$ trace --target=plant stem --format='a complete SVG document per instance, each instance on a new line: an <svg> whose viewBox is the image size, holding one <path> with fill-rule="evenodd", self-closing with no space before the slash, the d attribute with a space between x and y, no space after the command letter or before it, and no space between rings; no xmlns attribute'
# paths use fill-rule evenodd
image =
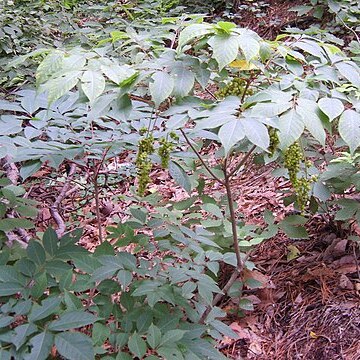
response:
<svg viewBox="0 0 360 360"><path fill-rule="evenodd" d="M216 175L212 171L204 160L196 149L192 144L190 141L190 140L185 133L184 130L180 129L180 131L184 137L186 141L191 148L194 152L205 168L214 179L223 185L225 185L225 182Z"/></svg>
<svg viewBox="0 0 360 360"><path fill-rule="evenodd" d="M230 180L231 175L227 173L227 159L226 157L224 164L224 168L223 168L225 180L225 186L230 215L230 219L232 230L233 245L234 247L237 263L237 270L240 271L243 269L243 262L241 258L241 254L238 243L238 236L237 229L236 216L234 206L234 201L233 199L231 187Z"/></svg>
<svg viewBox="0 0 360 360"><path fill-rule="evenodd" d="M244 156L236 166L229 174L229 178L233 176L245 163L256 148L256 145L254 145Z"/></svg>
<svg viewBox="0 0 360 360"><path fill-rule="evenodd" d="M214 298L211 306L208 306L200 318L199 323L203 324L211 311L212 307L217 305L224 295L226 295L243 270L246 262L250 254L249 252L243 260L241 257L241 252L239 247L236 217L234 206L234 201L232 193L230 181L233 174L240 167L244 164L251 154L256 147L255 145L249 152L245 155L237 166L236 169L229 173L227 168L228 166L228 157L226 157L223 165L224 179L223 185L225 186L230 215L230 219L232 231L233 244L237 262L237 265L235 269L230 278L223 288L222 293L218 293Z"/></svg>
<svg viewBox="0 0 360 360"><path fill-rule="evenodd" d="M110 149L110 147L108 147L104 152L100 161L97 165L93 176L94 193L95 201L95 210L97 219L98 233L99 239L101 244L103 242L102 227L101 221L100 206L100 195L98 183L98 178L100 170L105 160L106 156Z"/></svg>

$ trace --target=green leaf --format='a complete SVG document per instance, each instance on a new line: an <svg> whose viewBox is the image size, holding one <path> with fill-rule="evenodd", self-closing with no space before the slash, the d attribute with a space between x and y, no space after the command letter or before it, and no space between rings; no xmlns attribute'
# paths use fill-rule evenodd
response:
<svg viewBox="0 0 360 360"><path fill-rule="evenodd" d="M237 339L239 338L238 334L231 329L231 327L222 322L218 320L214 320L210 322L211 327L212 326L218 331L222 334L232 339Z"/></svg>
<svg viewBox="0 0 360 360"><path fill-rule="evenodd" d="M219 69L222 70L225 66L229 64L236 59L239 50L239 46L238 37L233 35L216 35L211 37L208 41L208 43L211 47L213 51L213 58L217 61L219 65Z"/></svg>
<svg viewBox="0 0 360 360"><path fill-rule="evenodd" d="M299 257L300 253L300 250L294 245L288 245L287 248L288 251L287 256L287 260L288 262L295 259Z"/></svg>
<svg viewBox="0 0 360 360"><path fill-rule="evenodd" d="M82 85L82 89L87 97L92 102L104 92L105 88L105 79L101 73L96 71L88 70L89 71L85 71L81 79Z"/></svg>
<svg viewBox="0 0 360 360"><path fill-rule="evenodd" d="M279 103L258 103L253 107L251 109L251 116L261 118L268 117L270 118L283 113L291 107L291 104L287 102L283 102Z"/></svg>
<svg viewBox="0 0 360 360"><path fill-rule="evenodd" d="M59 317L59 319L52 322L50 324L48 327L49 330L54 331L63 331L77 328L92 324L97 320L97 316L87 312L81 311L72 311L64 313Z"/></svg>
<svg viewBox="0 0 360 360"><path fill-rule="evenodd" d="M191 192L191 183L189 177L179 164L173 161L169 161L169 172L170 176L174 179L177 184L179 185L190 194Z"/></svg>
<svg viewBox="0 0 360 360"><path fill-rule="evenodd" d="M59 281L59 287L60 291L64 292L65 289L67 289L71 288L73 276L73 270L71 269L62 274Z"/></svg>
<svg viewBox="0 0 360 360"><path fill-rule="evenodd" d="M5 360L9 360L13 359L13 358L10 352L4 349L1 349L0 347L0 359Z"/></svg>
<svg viewBox="0 0 360 360"><path fill-rule="evenodd" d="M264 150L267 150L269 146L270 141L268 132L266 126L259 121L258 120L249 118L250 119L241 119L241 120L244 130L246 136L251 143L259 147Z"/></svg>
<svg viewBox="0 0 360 360"><path fill-rule="evenodd" d="M164 100L170 96L174 88L174 81L172 77L166 72L157 72L152 76L153 82L149 84L150 93L155 104L155 106L159 106Z"/></svg>
<svg viewBox="0 0 360 360"><path fill-rule="evenodd" d="M1 329L5 327L6 327L12 323L16 320L14 317L10 316L6 316L2 315L1 317L0 315L0 327Z"/></svg>
<svg viewBox="0 0 360 360"><path fill-rule="evenodd" d="M221 127L218 134L220 140L223 146L224 146L225 154L226 155L230 152L231 148L242 139L243 139L245 135L245 131L241 120L236 118L236 119L232 120L221 126Z"/></svg>
<svg viewBox="0 0 360 360"><path fill-rule="evenodd" d="M323 98L319 100L318 104L321 111L327 115L330 121L334 120L336 118L341 115L341 114L344 110L344 106L342 102L338 99L334 98Z"/></svg>
<svg viewBox="0 0 360 360"><path fill-rule="evenodd" d="M34 218L37 216L38 212L39 211L35 208L31 206L23 205L18 205L17 207L16 205L16 210L19 215L25 217L29 217Z"/></svg>
<svg viewBox="0 0 360 360"><path fill-rule="evenodd" d="M56 313L58 311L60 303L61 303L61 299L57 297L51 297L53 298L48 298L43 300L41 304L41 305L34 304L29 316L29 320L32 322L38 321L43 319L51 315Z"/></svg>
<svg viewBox="0 0 360 360"><path fill-rule="evenodd" d="M141 224L145 224L147 219L148 212L143 209L140 209L133 207L130 208L130 214L131 212L132 216L141 222Z"/></svg>
<svg viewBox="0 0 360 360"><path fill-rule="evenodd" d="M285 149L291 145L300 137L303 132L304 128L304 124L301 116L293 109L280 116L279 127L279 132L280 148Z"/></svg>
<svg viewBox="0 0 360 360"><path fill-rule="evenodd" d="M335 67L339 70L340 74L351 83L355 85L356 87L360 87L360 72L358 67L353 62L347 61L349 62L341 61L343 62L339 62L335 63Z"/></svg>
<svg viewBox="0 0 360 360"><path fill-rule="evenodd" d="M37 274L34 279L35 284L31 287L30 294L31 292L32 297L37 298L41 297L45 291L48 285L48 281L46 272L42 272Z"/></svg>
<svg viewBox="0 0 360 360"><path fill-rule="evenodd" d="M159 348L157 351L159 355L161 355L164 359L169 360L183 360L184 358L181 352L177 347L173 346L171 347L166 346Z"/></svg>
<svg viewBox="0 0 360 360"><path fill-rule="evenodd" d="M326 134L321 120L319 114L319 109L318 104L314 101L306 99L300 98L297 101L298 105L296 111L301 117L306 128L308 129L315 139L319 141L321 145L325 145Z"/></svg>
<svg viewBox="0 0 360 360"><path fill-rule="evenodd" d="M32 348L30 354L25 355L25 360L44 360L48 359L49 354L51 350L54 340L54 335L46 331L37 335L30 339L29 344Z"/></svg>
<svg viewBox="0 0 360 360"><path fill-rule="evenodd" d="M103 345L107 338L109 338L109 337L111 333L109 327L101 323L95 323L92 330L92 338L94 345L99 346Z"/></svg>
<svg viewBox="0 0 360 360"><path fill-rule="evenodd" d="M25 343L27 338L34 333L38 331L38 327L31 323L27 323L19 326L15 328L15 333L12 342L15 346L17 351L18 349Z"/></svg>
<svg viewBox="0 0 360 360"><path fill-rule="evenodd" d="M142 339L140 335L139 335L135 332L129 339L128 344L129 350L136 356L140 358L142 358L145 354L147 350L147 346L145 341Z"/></svg>
<svg viewBox="0 0 360 360"><path fill-rule="evenodd" d="M202 339L192 339L191 341L187 341L186 344L188 352L189 353L194 354L198 356L198 358L194 358L197 360L199 359L218 360L226 360L227 358L221 353L216 349L212 343L206 340Z"/></svg>
<svg viewBox="0 0 360 360"><path fill-rule="evenodd" d="M339 131L340 135L349 147L352 154L354 153L356 149L360 146L360 114L354 110L349 109L344 111L340 118L339 123Z"/></svg>
<svg viewBox="0 0 360 360"><path fill-rule="evenodd" d="M136 71L133 69L128 65L118 66L120 65L114 64L110 66L104 66L106 65L101 66L101 69L105 75L106 76L112 81L117 84L120 84L126 80L130 78L136 74Z"/></svg>
<svg viewBox="0 0 360 360"><path fill-rule="evenodd" d="M46 251L50 256L54 256L56 253L58 249L59 241L58 237L56 233L52 228L48 228L44 233L43 238L43 245Z"/></svg>
<svg viewBox="0 0 360 360"><path fill-rule="evenodd" d="M110 265L106 265L99 267L101 268L96 269L91 278L91 280L96 282L98 281L102 281L102 280L111 278L117 271L121 269L121 266L119 265L117 266L113 264L108 264Z"/></svg>
<svg viewBox="0 0 360 360"><path fill-rule="evenodd" d="M239 300L239 308L248 311L252 311L254 310L254 306L251 300L243 298Z"/></svg>
<svg viewBox="0 0 360 360"><path fill-rule="evenodd" d="M120 270L117 275L117 277L119 281L122 286L123 290L130 284L133 278L132 274L130 271L124 270Z"/></svg>
<svg viewBox="0 0 360 360"><path fill-rule="evenodd" d="M174 79L174 82L173 95L177 97L182 97L187 96L192 89L194 85L195 79L195 77L192 71L188 70L185 66L177 66L176 68L171 71L171 75Z"/></svg>
<svg viewBox="0 0 360 360"><path fill-rule="evenodd" d="M48 77L52 75L61 69L64 57L64 54L58 51L54 51L46 56L44 60L42 61L38 67L36 72L36 76L37 84L40 84L45 81Z"/></svg>
<svg viewBox="0 0 360 360"><path fill-rule="evenodd" d="M76 254L78 255L74 256L73 261L76 267L77 268L86 273L91 274L98 268L101 266L101 263L95 258L90 254Z"/></svg>
<svg viewBox="0 0 360 360"><path fill-rule="evenodd" d="M25 277L21 275L15 267L8 265L4 265L0 266L0 281L3 282L11 282L20 284L25 285L27 281Z"/></svg>
<svg viewBox="0 0 360 360"><path fill-rule="evenodd" d="M34 240L31 240L26 250L29 258L31 260L36 264L38 265L42 265L45 263L46 257L45 251L42 245L38 242Z"/></svg>
<svg viewBox="0 0 360 360"><path fill-rule="evenodd" d="M81 71L74 70L76 71L70 71L59 77L48 81L44 86L44 90L48 90L48 101L50 104L61 97L66 94L78 83L80 75L81 75Z"/></svg>
<svg viewBox="0 0 360 360"><path fill-rule="evenodd" d="M175 330L170 330L165 333L162 337L160 344L160 346L166 345L170 345L177 342L181 340L186 332L185 330L173 329Z"/></svg>
<svg viewBox="0 0 360 360"><path fill-rule="evenodd" d="M82 308L82 306L83 306L80 298L76 296L72 293L66 290L64 292L64 302L67 308L67 310L71 311L72 310L77 310Z"/></svg>
<svg viewBox="0 0 360 360"><path fill-rule="evenodd" d="M34 228L34 224L30 220L17 218L10 218L6 219L0 219L0 230L6 232L19 228L27 229Z"/></svg>
<svg viewBox="0 0 360 360"><path fill-rule="evenodd" d="M153 324L151 324L148 329L147 334L147 341L151 348L154 349L159 346L161 339L161 332L159 328Z"/></svg>
<svg viewBox="0 0 360 360"><path fill-rule="evenodd" d="M280 222L279 225L280 227L285 233L289 238L298 239L304 239L308 238L308 235L306 230L304 226L303 226L307 221L308 220L304 217L299 215L292 215L285 217L285 219Z"/></svg>
<svg viewBox="0 0 360 360"><path fill-rule="evenodd" d="M249 61L253 59L254 58L259 56L260 49L260 45L258 41L252 36L247 34L243 34L243 35L238 36L237 40L240 48L244 55L246 60Z"/></svg>
<svg viewBox="0 0 360 360"><path fill-rule="evenodd" d="M131 356L127 353L123 352L119 352L116 357L116 360L134 360L132 356Z"/></svg>
<svg viewBox="0 0 360 360"><path fill-rule="evenodd" d="M75 332L63 332L55 335L55 345L60 355L64 357L69 360L94 360L94 354L92 342L90 338L81 333Z"/></svg>
<svg viewBox="0 0 360 360"><path fill-rule="evenodd" d="M216 205L211 203L206 203L202 205L202 208L206 211L219 218L223 218L224 217L222 212L220 208Z"/></svg>
<svg viewBox="0 0 360 360"><path fill-rule="evenodd" d="M220 21L216 23L216 28L225 32L228 34L230 34L231 30L235 28L236 28L236 24L230 22Z"/></svg>
<svg viewBox="0 0 360 360"><path fill-rule="evenodd" d="M42 164L41 161L37 160L34 160L30 161L24 162L26 163L22 165L20 171L20 175L23 180L25 180L32 175L41 168Z"/></svg>
<svg viewBox="0 0 360 360"><path fill-rule="evenodd" d="M215 31L214 30L213 28L210 24L206 24L205 23L201 24L194 24L190 25L183 30L180 34L178 44L178 51L180 51L183 46L192 40L198 37L200 37L211 33Z"/></svg>
<svg viewBox="0 0 360 360"><path fill-rule="evenodd" d="M24 290L24 287L18 283L12 282L8 282L6 283L0 283L0 296L7 296L16 294Z"/></svg>

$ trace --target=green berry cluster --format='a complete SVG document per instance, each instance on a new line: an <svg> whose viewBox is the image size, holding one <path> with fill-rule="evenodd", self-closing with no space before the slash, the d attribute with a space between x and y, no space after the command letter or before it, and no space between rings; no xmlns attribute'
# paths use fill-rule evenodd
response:
<svg viewBox="0 0 360 360"><path fill-rule="evenodd" d="M279 144L279 140L278 133L277 129L273 128L274 127L269 127L268 132L269 134L270 142L268 150L270 154L270 156L271 158L274 154Z"/></svg>
<svg viewBox="0 0 360 360"><path fill-rule="evenodd" d="M161 166L164 168L168 168L170 158L170 154L172 150L173 150L175 145L173 141L179 141L179 136L174 132L169 133L171 139L169 142L167 138L162 138L159 140L160 146L158 150L158 155L160 156L161 160Z"/></svg>
<svg viewBox="0 0 360 360"><path fill-rule="evenodd" d="M303 177L299 178L298 178L295 185L293 184L295 190L297 202L299 208L302 213L305 209L309 199L310 183L310 182L307 178Z"/></svg>
<svg viewBox="0 0 360 360"><path fill-rule="evenodd" d="M150 172L152 168L152 164L149 158L150 155L154 153L155 149L154 146L155 140L152 134L148 134L140 140L138 146L138 152L137 156L136 161L138 184L138 189L137 191L140 196L144 196L147 186L151 182L150 176ZM167 168L169 164L170 156L171 151L173 150L175 145L175 141L179 140L178 135L174 132L169 133L170 141L164 137L159 140L159 144L158 153L161 159L161 164L163 168ZM145 128L139 130L140 135L145 135L149 131Z"/></svg>
<svg viewBox="0 0 360 360"><path fill-rule="evenodd" d="M224 87L218 90L215 94L216 97L220 98L224 98L231 95L236 96L242 97L246 86L246 80L245 80L241 78L235 78ZM247 89L246 94L248 95L252 95L253 93L252 89Z"/></svg>
<svg viewBox="0 0 360 360"><path fill-rule="evenodd" d="M169 164L170 156L170 154L174 147L174 144L171 142L167 141L167 139L166 138L162 138L159 140L160 146L158 150L158 155L160 156L161 160L161 165L163 168L167 168Z"/></svg>
<svg viewBox="0 0 360 360"><path fill-rule="evenodd" d="M285 167L288 171L290 180L293 185L296 183L297 179L297 175L300 169L300 164L303 159L303 155L302 151L298 142L295 142L295 143L288 147L285 152L284 157Z"/></svg>
<svg viewBox="0 0 360 360"><path fill-rule="evenodd" d="M138 148L138 154L136 160L137 173L138 183L138 189L137 191L140 196L144 195L146 188L150 181L150 173L152 166L149 156L154 152L154 138L152 134L148 134L148 136L143 138L139 141Z"/></svg>
<svg viewBox="0 0 360 360"><path fill-rule="evenodd" d="M300 211L304 211L309 199L310 181L305 177L298 178L298 173L300 169L300 165L304 158L303 153L300 146L298 142L294 142L285 152L284 157L285 166L288 171L290 180L295 191L298 206Z"/></svg>

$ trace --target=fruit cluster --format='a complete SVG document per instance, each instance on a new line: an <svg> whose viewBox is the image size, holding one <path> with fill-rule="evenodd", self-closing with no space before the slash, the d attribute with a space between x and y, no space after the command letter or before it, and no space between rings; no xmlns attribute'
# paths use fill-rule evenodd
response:
<svg viewBox="0 0 360 360"><path fill-rule="evenodd" d="M138 184L138 189L137 191L140 196L143 196L150 181L150 173L152 166L149 156L155 152L154 146L155 140L152 134L148 134L140 140L138 146L138 152L137 156L136 161ZM169 133L171 141L164 137L160 138L159 143L158 154L161 159L161 164L163 168L167 168L169 164L170 156L171 151L175 148L175 141L179 140L178 135L174 132ZM140 135L144 135L148 132L146 128L140 130Z"/></svg>
<svg viewBox="0 0 360 360"><path fill-rule="evenodd" d="M242 97L244 93L246 86L246 80L241 78L233 78L229 83L215 93L216 98L224 98L231 95L236 96ZM253 90L248 88L246 91L247 96L248 95L252 95L253 94Z"/></svg>
<svg viewBox="0 0 360 360"><path fill-rule="evenodd" d="M148 134L148 135L140 140L138 146L138 154L136 160L137 173L138 183L138 189L137 191L140 196L144 195L146 188L150 181L150 173L152 166L149 156L154 152L154 138L152 134ZM141 129L140 133L142 134L145 132Z"/></svg>
<svg viewBox="0 0 360 360"><path fill-rule="evenodd" d="M269 148L268 149L270 157L272 157L274 154L279 144L279 140L278 133L277 129L273 128L274 127L269 127L268 131L270 140Z"/></svg>
<svg viewBox="0 0 360 360"><path fill-rule="evenodd" d="M164 168L168 168L170 158L170 154L173 149L175 144L171 141L169 141L165 138L162 138L159 140L160 146L158 150L158 155L160 156L161 160L161 166ZM177 134L173 132L169 133L171 140L178 141L179 138Z"/></svg>
<svg viewBox="0 0 360 360"><path fill-rule="evenodd" d="M285 168L288 170L289 178L295 191L297 203L300 211L304 211L309 200L309 195L310 185L313 179L307 179L306 177L302 177L298 178L298 173L300 169L300 165L303 160L304 162L304 156L302 151L298 142L296 142L288 147L285 152L284 156Z"/></svg>

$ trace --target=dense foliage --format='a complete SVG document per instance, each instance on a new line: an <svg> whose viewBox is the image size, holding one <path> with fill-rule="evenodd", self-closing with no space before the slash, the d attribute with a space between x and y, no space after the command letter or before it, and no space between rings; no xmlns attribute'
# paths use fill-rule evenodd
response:
<svg viewBox="0 0 360 360"><path fill-rule="evenodd" d="M184 6L178 1L110 2L106 4L65 0L42 2L8 2L1 14L0 43L3 98L0 102L0 156L4 170L0 181L0 235L1 239L0 302L0 359L45 359L56 351L65 359L131 359L135 357L149 359L221 359L222 355L215 349L214 340L237 335L221 320L226 314L217 306L223 295L238 297L238 313L253 309L253 304L242 291L260 286L256 280L242 275L245 268L249 276L256 265L247 258L253 247L276 234L279 228L292 238L307 238L305 225L310 214L322 213L336 229L360 220L360 203L347 194L360 188L359 166L360 126L360 46L355 36L347 49L342 48L338 38L322 32L296 30L271 41L264 40L254 32L227 21L206 22L204 16L183 14ZM57 233L50 228L44 233L33 232L26 249L16 242L16 236L24 237L19 229L32 229L36 221L36 202L27 198L24 186L38 170L45 166L52 168L54 180L63 163L87 170L91 175L88 187L93 194L98 211L103 182L99 170L125 153L131 157L131 167L118 167L115 180L126 179L133 183L129 219L108 228L106 240L100 222L98 230L101 243L93 254L77 244L82 232ZM271 210L264 210L264 226L249 225L237 216L231 180L251 162L275 165L274 175L289 178L293 187L292 193L284 193L284 201L298 211L276 224ZM169 175L187 194L185 200L165 203L161 193L151 192L151 170L156 167L167 169ZM343 24L351 27L359 11L352 1L329 2L331 12L339 5L348 16L336 11ZM224 284L219 284L219 276L225 263L233 272ZM209 195L205 186L216 183L224 189L217 196ZM210 146L216 149L212 167L202 149ZM19 172L15 178L8 178L15 165ZM329 135L336 141L327 147ZM71 231L79 225L68 222ZM63 180L77 175L75 170Z"/></svg>

